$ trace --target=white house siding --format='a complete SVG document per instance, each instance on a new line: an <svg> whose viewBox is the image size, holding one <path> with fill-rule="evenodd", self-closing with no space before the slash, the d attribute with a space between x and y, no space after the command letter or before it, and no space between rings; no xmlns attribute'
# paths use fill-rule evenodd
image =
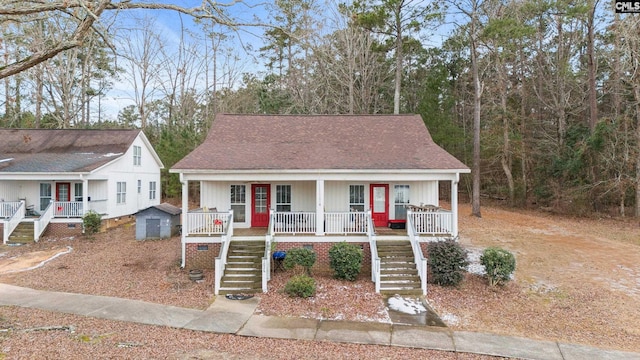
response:
<svg viewBox="0 0 640 360"><path fill-rule="evenodd" d="M202 181L200 189L200 207L215 208L221 212L226 212L231 208L230 199L230 185L246 185L246 222L238 224L238 227L248 227L251 222L251 183L247 182L217 181ZM389 182L379 181L375 184L389 184L389 218L395 219L394 194L394 185L409 185L409 199L411 204L418 205L422 204L439 205L438 181L411 181ZM370 183L355 181L325 181L325 212L344 212L349 211L349 185L364 185L365 207L370 203ZM315 200L316 185L315 181L279 181L270 183L271 209L276 207L276 185L291 185L292 197L292 211L306 211L311 212L315 211Z"/></svg>
<svg viewBox="0 0 640 360"><path fill-rule="evenodd" d="M0 181L0 200L11 201L17 201L20 196L20 187L16 182L12 181ZM18 197L15 196L18 195Z"/></svg>
<svg viewBox="0 0 640 360"><path fill-rule="evenodd" d="M109 200L104 218L114 218L129 215L137 212L138 210L147 208L151 206L160 204L161 191L160 174L160 170L156 161L142 139L138 136L132 145L141 147L141 165L134 165L133 154L133 146L129 147L126 153L115 161L95 171L88 179L108 179L107 199ZM117 204L117 182L126 182L126 203L122 204ZM149 199L149 184L152 180L156 182L156 199ZM141 193L137 191L138 180L141 180ZM93 195L89 193L92 198L93 201Z"/></svg>

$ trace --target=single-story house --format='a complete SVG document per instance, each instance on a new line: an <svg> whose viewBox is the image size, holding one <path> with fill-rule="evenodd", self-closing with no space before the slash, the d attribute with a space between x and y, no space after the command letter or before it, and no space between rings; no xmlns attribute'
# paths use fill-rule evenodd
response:
<svg viewBox="0 0 640 360"><path fill-rule="evenodd" d="M386 248L382 251L381 246L398 245L408 251L403 261L411 266L413 289L426 293L426 264L421 248L428 237L456 237L458 233L458 184L461 174L470 172L468 167L434 143L421 117L416 115L256 115L218 114L205 141L171 168L170 172L179 174L182 184L182 267L215 268L215 293L266 291L271 272L271 251L302 247L312 248L317 254L319 266L328 265L328 250L335 243L346 241L360 246L365 254L365 266L370 267L377 290L401 291L403 287L386 276L384 268L394 268ZM237 261L244 250L233 250L245 242L263 243L254 258L241 264ZM199 203L190 210L188 199L190 183L199 183ZM440 183L449 189L447 208L440 204ZM235 268L250 269L255 276L241 280Z"/></svg>
<svg viewBox="0 0 640 360"><path fill-rule="evenodd" d="M4 243L13 242L37 241L43 233L62 235L80 234L83 230L82 217L89 211L100 213L106 225L128 218L140 210L160 203L160 171L164 166L142 130L33 129L0 129L0 209L0 225L2 229Z"/></svg>
<svg viewBox="0 0 640 360"><path fill-rule="evenodd" d="M179 233L180 229L180 220L181 208L168 203L162 203L162 204L151 206L136 213L136 240L153 239L162 239L169 238Z"/></svg>

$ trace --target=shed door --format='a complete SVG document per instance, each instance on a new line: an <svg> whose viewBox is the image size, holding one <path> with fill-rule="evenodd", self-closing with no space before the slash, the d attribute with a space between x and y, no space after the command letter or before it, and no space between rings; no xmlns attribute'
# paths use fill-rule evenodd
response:
<svg viewBox="0 0 640 360"><path fill-rule="evenodd" d="M371 203L372 215L374 226L378 227L382 227L387 226L388 220L388 213L389 205L388 201L389 197L388 194L389 184L371 184L371 188L370 199Z"/></svg>
<svg viewBox="0 0 640 360"><path fill-rule="evenodd" d="M147 219L146 222L146 237L149 238L160 238L161 233L160 230L160 219Z"/></svg>
<svg viewBox="0 0 640 360"><path fill-rule="evenodd" d="M252 212L251 227L264 227L268 226L269 222L270 193L270 184L252 184Z"/></svg>

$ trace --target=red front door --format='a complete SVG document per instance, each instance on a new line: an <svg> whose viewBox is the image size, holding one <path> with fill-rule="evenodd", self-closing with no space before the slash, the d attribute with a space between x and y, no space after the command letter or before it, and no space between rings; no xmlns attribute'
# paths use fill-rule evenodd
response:
<svg viewBox="0 0 640 360"><path fill-rule="evenodd" d="M270 184L252 184L252 212L251 227L264 227L268 226L269 222L270 193Z"/></svg>
<svg viewBox="0 0 640 360"><path fill-rule="evenodd" d="M388 194L389 186L388 184L371 184L370 189L370 200L371 204L372 214L373 221L375 226L383 227L388 225L388 214L389 206L388 202L389 196Z"/></svg>
<svg viewBox="0 0 640 360"><path fill-rule="evenodd" d="M66 202L70 201L70 183L56 183L56 200L58 201L62 201Z"/></svg>

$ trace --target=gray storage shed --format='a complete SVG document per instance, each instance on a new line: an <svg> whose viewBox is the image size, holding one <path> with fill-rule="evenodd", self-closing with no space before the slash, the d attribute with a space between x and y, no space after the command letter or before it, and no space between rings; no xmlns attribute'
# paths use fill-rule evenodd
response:
<svg viewBox="0 0 640 360"><path fill-rule="evenodd" d="M158 205L152 206L136 213L136 240L168 238L178 234L180 226L180 220L181 208L175 206L168 203L163 203Z"/></svg>

